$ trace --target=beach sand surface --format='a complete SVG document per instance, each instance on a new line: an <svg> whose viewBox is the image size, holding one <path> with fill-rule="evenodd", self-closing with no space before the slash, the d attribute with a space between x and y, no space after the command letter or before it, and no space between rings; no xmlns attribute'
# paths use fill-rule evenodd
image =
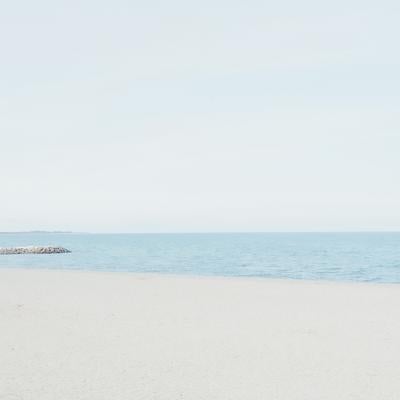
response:
<svg viewBox="0 0 400 400"><path fill-rule="evenodd" d="M211 278L52 270L0 269L0 400L180 400L357 400L400 400L400 285L312 282L241 278Z"/></svg>

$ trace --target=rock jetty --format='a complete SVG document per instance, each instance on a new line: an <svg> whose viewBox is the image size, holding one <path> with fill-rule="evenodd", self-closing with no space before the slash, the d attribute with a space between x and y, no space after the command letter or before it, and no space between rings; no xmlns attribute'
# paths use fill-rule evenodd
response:
<svg viewBox="0 0 400 400"><path fill-rule="evenodd" d="M0 255L23 254L49 254L66 253L70 253L70 250L62 247L56 246L28 246L26 247L20 247L0 248Z"/></svg>

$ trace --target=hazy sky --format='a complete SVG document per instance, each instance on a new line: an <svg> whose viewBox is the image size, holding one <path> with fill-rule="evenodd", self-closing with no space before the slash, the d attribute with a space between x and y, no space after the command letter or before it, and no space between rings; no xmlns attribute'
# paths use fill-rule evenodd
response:
<svg viewBox="0 0 400 400"><path fill-rule="evenodd" d="M396 1L288 1L226 0L181 1L23 0L4 2L0 9L0 231L42 229L136 232L189 231L376 230L400 230L400 3Z"/></svg>

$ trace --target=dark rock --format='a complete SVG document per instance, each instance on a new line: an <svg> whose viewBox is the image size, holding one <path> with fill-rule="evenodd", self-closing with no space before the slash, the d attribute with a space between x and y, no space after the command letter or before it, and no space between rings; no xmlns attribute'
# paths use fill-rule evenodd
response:
<svg viewBox="0 0 400 400"><path fill-rule="evenodd" d="M66 253L70 253L71 251L62 247L56 246L29 246L25 247L18 247L4 248L0 248L0 255L23 254L51 254Z"/></svg>

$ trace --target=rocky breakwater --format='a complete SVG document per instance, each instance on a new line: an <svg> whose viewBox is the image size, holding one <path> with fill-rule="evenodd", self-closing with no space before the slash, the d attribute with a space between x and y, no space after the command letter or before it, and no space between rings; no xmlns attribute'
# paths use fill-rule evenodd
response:
<svg viewBox="0 0 400 400"><path fill-rule="evenodd" d="M26 247L18 247L0 248L0 255L23 254L53 254L66 253L70 253L70 250L62 247L56 246L28 246Z"/></svg>

